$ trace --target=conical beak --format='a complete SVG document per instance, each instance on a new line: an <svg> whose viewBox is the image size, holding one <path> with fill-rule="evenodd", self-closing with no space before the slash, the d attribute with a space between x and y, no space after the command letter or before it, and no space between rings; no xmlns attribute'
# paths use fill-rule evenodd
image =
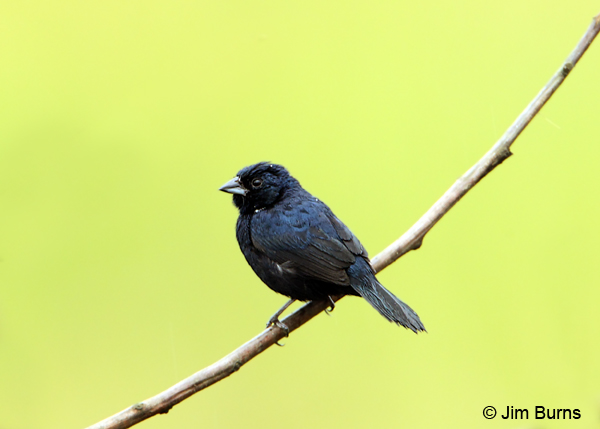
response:
<svg viewBox="0 0 600 429"><path fill-rule="evenodd" d="M248 191L242 185L239 178L237 176L227 182L219 188L219 190L228 193L241 195L245 196Z"/></svg>

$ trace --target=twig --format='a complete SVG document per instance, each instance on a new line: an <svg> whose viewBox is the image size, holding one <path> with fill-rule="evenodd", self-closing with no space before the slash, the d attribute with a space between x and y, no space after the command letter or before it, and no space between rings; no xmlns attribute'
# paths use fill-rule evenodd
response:
<svg viewBox="0 0 600 429"><path fill-rule="evenodd" d="M443 216L472 188L484 177L498 165L511 156L510 147L516 139L562 83L593 41L600 29L600 13L593 20L588 29L578 44L559 69L493 147L469 170L460 178L454 184L406 233L376 256L372 260L373 265L378 267L378 271L389 265L407 252L417 249L421 246L424 237Z"/></svg>
<svg viewBox="0 0 600 429"><path fill-rule="evenodd" d="M419 249L424 237L443 216L472 188L491 171L511 155L510 146L561 84L588 48L600 30L600 13L593 20L580 42L555 74L488 153L468 171L423 215L419 221L397 240L372 259L372 264L377 273L411 250ZM236 372L240 367L284 337L285 333L280 327L272 326L228 355L217 362L178 383L162 393L130 407L88 428L89 429L116 429L127 428L157 414L166 413L175 405L197 392ZM307 303L283 320L291 332L298 328L328 307L329 303L325 301ZM333 297L337 301L341 296Z"/></svg>

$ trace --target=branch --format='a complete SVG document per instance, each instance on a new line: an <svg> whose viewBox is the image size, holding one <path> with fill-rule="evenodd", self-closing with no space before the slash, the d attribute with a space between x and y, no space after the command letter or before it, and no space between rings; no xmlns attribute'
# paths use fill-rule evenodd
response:
<svg viewBox="0 0 600 429"><path fill-rule="evenodd" d="M515 140L562 83L593 41L600 30L600 13L594 19L581 40L559 69L493 147L468 171L423 215L419 221L397 240L372 259L372 264L376 272L381 271L404 254L421 246L424 237L443 216L471 189L486 175L511 155L510 148ZM199 391L215 383L237 371L246 363L284 337L284 332L280 327L272 326L217 362L185 379L160 394L132 406L88 428L89 429L115 429L128 428L157 414L166 413L175 405ZM283 320L291 333L328 307L328 302L320 301L306 304ZM333 299L338 301L343 296L338 296Z"/></svg>
<svg viewBox="0 0 600 429"><path fill-rule="evenodd" d="M512 155L510 148L516 139L562 83L593 41L600 30L600 13L593 20L588 29L578 44L555 74L491 149L469 170L460 178L454 184L410 229L397 240L372 259L372 263L378 271L386 267L409 251L418 249L421 245L424 237L443 216L471 189L484 177L498 165Z"/></svg>

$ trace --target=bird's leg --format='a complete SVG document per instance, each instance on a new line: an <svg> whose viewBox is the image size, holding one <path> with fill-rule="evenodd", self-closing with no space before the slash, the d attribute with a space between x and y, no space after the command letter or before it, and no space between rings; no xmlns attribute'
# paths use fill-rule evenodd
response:
<svg viewBox="0 0 600 429"><path fill-rule="evenodd" d="M291 305L295 302L295 299L291 299L283 305L276 313L271 316L266 325L267 328L273 325L277 326L284 330L286 333L286 338L289 334L289 328L283 323L279 320L279 316Z"/></svg>
<svg viewBox="0 0 600 429"><path fill-rule="evenodd" d="M266 328L268 328L272 325L278 326L280 328L284 330L286 338L289 336L289 329L284 323L279 320L279 316L291 305L295 302L295 299L291 299L283 305L275 314L273 314L267 323ZM283 346L283 344L280 344L278 341L274 343L279 346Z"/></svg>
<svg viewBox="0 0 600 429"><path fill-rule="evenodd" d="M327 299L329 302L330 303L329 308L326 308L325 311L328 316L335 308L335 303L331 296L327 296Z"/></svg>

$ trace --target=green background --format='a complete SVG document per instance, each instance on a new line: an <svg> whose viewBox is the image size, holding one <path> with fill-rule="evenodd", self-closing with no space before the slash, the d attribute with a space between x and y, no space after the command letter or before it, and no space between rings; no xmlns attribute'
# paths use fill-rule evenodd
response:
<svg viewBox="0 0 600 429"><path fill-rule="evenodd" d="M286 165L308 190L329 204L374 256L410 227L444 191L486 152L559 67L599 10L597 1L509 0L501 2L327 1L4 1L0 3L0 429L83 428L165 389L225 355L261 331L268 317L286 300L263 285L246 264L235 240L236 209L217 188L244 166L264 159ZM600 275L598 270L600 154L600 48L598 40L512 149L515 155L486 178L433 229L422 246L384 271L378 279L418 312L429 332L420 336L389 324L359 298L345 298L330 317L322 314L288 338L284 348L271 348L231 377L183 402L168 413L141 423L143 428L303 428L307 427L594 428L600 427ZM572 422L485 420L481 411L487 406L524 408L580 408L582 419Z"/></svg>

